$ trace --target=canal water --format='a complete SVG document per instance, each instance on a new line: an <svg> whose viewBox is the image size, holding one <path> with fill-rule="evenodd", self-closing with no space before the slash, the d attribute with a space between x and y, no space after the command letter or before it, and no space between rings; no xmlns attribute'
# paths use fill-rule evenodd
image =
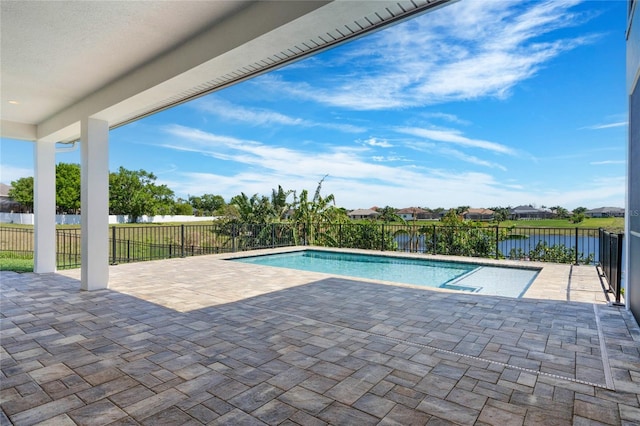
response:
<svg viewBox="0 0 640 426"><path fill-rule="evenodd" d="M507 239L499 242L497 247L504 257L509 257L512 250L520 250L524 258L528 257L529 253L537 247L539 243L545 243L550 247L563 245L569 249L576 247L576 235L552 235L548 234L540 235L535 234L526 236L522 238ZM599 238L595 236L578 235L577 240L577 250L579 257L586 258L591 255L596 264L600 255ZM396 235L395 240L398 244L398 250L424 252L426 247L425 241L431 238L431 236L422 235L414 237L412 241L409 235Z"/></svg>

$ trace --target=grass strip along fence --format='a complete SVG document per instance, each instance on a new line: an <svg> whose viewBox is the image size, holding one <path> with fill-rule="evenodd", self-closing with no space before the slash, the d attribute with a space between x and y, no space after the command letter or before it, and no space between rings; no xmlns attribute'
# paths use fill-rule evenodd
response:
<svg viewBox="0 0 640 426"><path fill-rule="evenodd" d="M34 243L33 228L11 227L0 227L0 270L10 270L18 272L28 272L33 271Z"/></svg>
<svg viewBox="0 0 640 426"><path fill-rule="evenodd" d="M110 263L114 264L199 255L298 245L307 245L479 257L502 259L511 259L581 264L594 264L611 256L611 251L603 252L601 230L588 228L488 227L469 226L453 227L430 224L422 225L418 224L400 225L371 222L367 223L315 224L284 223L266 224L243 224L225 223L183 225L113 226L109 228ZM2 226L0 230L0 259L33 259L33 229ZM59 269L80 267L81 235L78 228L57 229L57 264Z"/></svg>

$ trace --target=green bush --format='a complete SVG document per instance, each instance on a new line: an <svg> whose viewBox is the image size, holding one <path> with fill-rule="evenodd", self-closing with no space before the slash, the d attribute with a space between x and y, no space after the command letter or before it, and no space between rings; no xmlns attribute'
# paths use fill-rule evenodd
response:
<svg viewBox="0 0 640 426"><path fill-rule="evenodd" d="M532 250L527 254L520 248L510 250L509 257L513 259L527 259L533 261L539 261L561 263L573 263L576 259L576 251L574 248L570 248L563 244L549 246L547 242L540 241L533 250ZM586 256L582 253L578 253L577 259L578 263L587 264L593 263L594 259L594 254L590 254Z"/></svg>

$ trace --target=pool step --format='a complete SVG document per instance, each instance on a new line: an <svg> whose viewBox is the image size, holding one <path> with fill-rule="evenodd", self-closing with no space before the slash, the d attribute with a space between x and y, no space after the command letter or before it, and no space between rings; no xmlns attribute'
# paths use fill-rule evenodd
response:
<svg viewBox="0 0 640 426"><path fill-rule="evenodd" d="M474 285L468 280L484 267L480 266L457 278L443 284L439 286L441 288L460 291L471 292L475 293L482 291L482 286L477 284L483 283L480 281Z"/></svg>
<svg viewBox="0 0 640 426"><path fill-rule="evenodd" d="M441 284L440 288L454 290L460 291L471 292L475 293L480 291L483 287L475 287L456 284L452 284L446 283L442 285Z"/></svg>

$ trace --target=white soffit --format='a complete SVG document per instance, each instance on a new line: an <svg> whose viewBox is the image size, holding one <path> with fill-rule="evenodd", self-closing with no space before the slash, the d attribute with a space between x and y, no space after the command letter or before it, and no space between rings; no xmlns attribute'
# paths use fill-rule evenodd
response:
<svg viewBox="0 0 640 426"><path fill-rule="evenodd" d="M114 127L262 73L390 24L449 2L444 0L374 1L207 1L139 1L123 2L93 1L31 2L2 0L0 40L1 100L0 111L2 136L35 140L67 141L79 138L79 121L83 115L105 120Z"/></svg>

